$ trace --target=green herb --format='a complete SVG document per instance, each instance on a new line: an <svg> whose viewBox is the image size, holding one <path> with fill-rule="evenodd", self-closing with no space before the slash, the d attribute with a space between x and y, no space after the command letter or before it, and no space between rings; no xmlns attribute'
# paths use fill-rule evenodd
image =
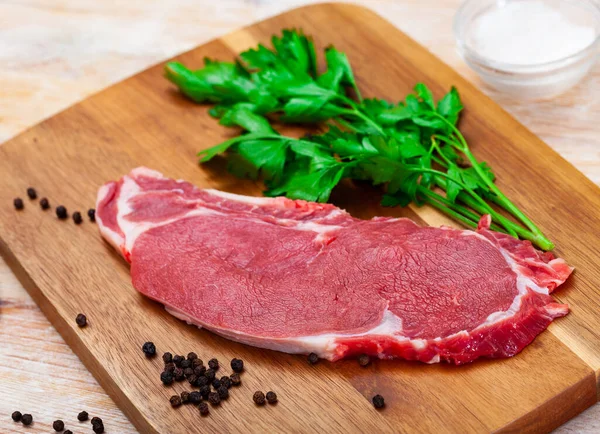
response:
<svg viewBox="0 0 600 434"><path fill-rule="evenodd" d="M240 177L262 178L267 188L264 195L323 202L328 200L334 187L344 178L369 181L386 189L381 203L385 206L430 205L468 226L476 228L480 218L487 213L492 217L492 229L531 241L544 250L552 249L553 245L533 222L506 197L494 183L495 176L487 163L477 161L457 125L463 107L458 92L454 87L436 103L430 88L420 82L403 101L394 104L381 99L363 99L357 85L347 56L331 46L325 49L326 71L317 73L316 53L312 40L300 31L284 30L281 37L273 36L271 50L262 45L242 53L234 63L206 60L203 68L193 71L176 62L166 64L166 76L187 96L198 103L214 103L209 113L225 126L242 128L243 134L199 153L200 161L205 162L220 154L227 155L230 171ZM271 127L274 122L319 124L326 132L297 139L281 135ZM500 209L513 216L511 220Z"/></svg>

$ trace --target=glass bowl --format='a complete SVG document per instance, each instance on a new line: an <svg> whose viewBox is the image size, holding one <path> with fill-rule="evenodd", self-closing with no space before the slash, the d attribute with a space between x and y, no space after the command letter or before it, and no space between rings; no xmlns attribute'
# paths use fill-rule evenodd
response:
<svg viewBox="0 0 600 434"><path fill-rule="evenodd" d="M600 0L535 0L539 3L550 5L571 20L593 28L596 36L589 45L564 57L550 61L523 64L509 63L493 59L481 53L475 39L475 29L481 16L515 2L532 0L467 0L461 6L455 16L454 29L458 52L468 65L489 85L512 96L522 99L547 99L559 95L577 84L590 70L594 64L600 51Z"/></svg>

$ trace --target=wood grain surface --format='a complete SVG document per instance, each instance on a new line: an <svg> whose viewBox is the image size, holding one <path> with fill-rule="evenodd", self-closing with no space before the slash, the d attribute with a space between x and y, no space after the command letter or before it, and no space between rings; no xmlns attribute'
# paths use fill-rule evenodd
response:
<svg viewBox="0 0 600 434"><path fill-rule="evenodd" d="M75 420L74 416L81 408L74 408L70 403L98 409L97 413L105 419L109 432L133 432L132 428L114 407L87 373L79 367L76 359L48 324L40 313L27 301L27 297L22 295L19 284L11 277L6 268L0 268L2 323L0 330L0 380L0 395L3 399L0 408L4 415L23 403L22 397L26 395L28 408L35 414L47 414L45 421L36 423L34 430L48 432L53 417ZM593 148L594 140L599 140L590 132L591 116L598 113L598 106L592 98L589 103L572 107L568 105L585 102L587 97L593 97L594 93L589 91L589 86L597 85L598 79L594 76L569 94L551 103L539 103L523 105L505 100L503 105L507 106L522 119L529 120L534 130L540 124L539 131L558 149L572 159L580 158L584 161L593 161L599 147ZM413 399L411 385L400 382L396 385L368 384L373 381L372 372L354 371L352 366L336 365L334 369L342 371L339 375L345 375L349 382L359 388L385 387L402 392L407 399ZM586 386L585 377L582 373L584 381L575 383L564 397L557 393L554 398L536 407L537 411L530 412L530 417L535 418L541 416L548 418L549 410L559 402L569 402L573 395L584 393ZM598 422L592 414L586 419L581 418L562 428L563 431L581 432L586 429L592 432L598 429ZM235 50L252 44L249 39L257 39L251 34L239 33L225 39L226 46ZM427 35L421 38L433 51L446 52L446 59L455 64L449 43L450 39L444 40L448 47L441 44L432 44L431 36ZM594 363L596 359L592 349L586 348L585 342L574 342L575 352L580 350L589 363ZM452 2L423 2L429 10L434 9L451 11ZM219 188L248 192L235 180L230 180ZM437 221L435 213L430 213L423 209L418 211L428 222ZM394 12L405 12L410 9L410 2L405 6L393 5L390 9ZM579 167L593 177L595 166L578 163ZM405 22L403 28L418 34L415 22ZM570 137L560 132L575 125L580 128ZM19 113L23 119L35 120L36 111ZM427 412L425 408L412 408L414 417L421 416ZM374 369L388 372L397 366L379 365ZM561 141L573 146L568 154L561 148ZM507 385L503 393L510 394L511 388L520 386L515 382ZM72 92L67 96L55 90L58 99L59 94L64 102L76 92ZM556 113L556 119L550 116L551 122L536 117ZM196 142L185 144L193 151L197 150L198 144ZM47 381L39 381L37 374L44 376L50 374ZM424 391L419 389L413 391L417 397L422 397ZM555 426L560 420L547 421L548 426ZM518 421L506 427L520 429ZM75 202L83 197L81 193L72 197ZM180 176L180 170L173 172L165 171L174 176ZM410 370L415 367L401 364L402 369ZM578 411L581 406L573 405L570 412ZM10 109L8 104L0 106L1 110L6 111ZM22 384L34 385L23 392ZM36 106L36 110L51 110L52 108ZM196 178L191 174L188 179L197 181L199 174L195 173ZM385 14L389 16L402 16L407 21L405 14ZM11 122L3 122L0 127L12 126ZM6 136L23 127L15 126ZM59 146L58 140L52 140L51 146ZM386 2L379 1L375 5L381 8ZM220 57L224 54L219 47L216 54ZM555 370L562 370L565 366L556 365ZM481 425L478 430L485 431L489 428ZM56 189L60 196L64 197L62 189ZM208 136L206 140L219 140L215 137ZM76 421L70 428L77 429L78 425ZM503 376L498 376L496 381L504 381ZM436 389L434 383L430 393L435 393ZM18 430L11 424L5 428ZM421 382L430 377L425 373ZM557 389L564 387L564 383L559 383ZM528 381L535 382L535 374ZM53 391L52 396L47 396L48 391ZM461 417L457 416L454 420L461 421ZM455 390L460 392L460 383ZM569 339L569 333L562 336ZM477 429L477 425L473 423L472 428ZM60 410L53 413L51 408ZM375 93L379 89L369 89ZM401 87L395 91L403 92ZM12 100L4 98L5 103ZM86 206L79 202L77 206ZM553 327L552 331L556 336L556 331ZM487 376L481 376L483 382ZM558 139L559 144L552 143ZM1 420L0 429L4 426ZM214 24L220 26L218 20ZM259 32L258 37L264 39ZM377 212L374 208L369 212ZM446 14L447 19L452 14ZM133 8L139 7L134 3ZM566 366L570 367L568 360ZM385 374L381 378L386 379Z"/></svg>

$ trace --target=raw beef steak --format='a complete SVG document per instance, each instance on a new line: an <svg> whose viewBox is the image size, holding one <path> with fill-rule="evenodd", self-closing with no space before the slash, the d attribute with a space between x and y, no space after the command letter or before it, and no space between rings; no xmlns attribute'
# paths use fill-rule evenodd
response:
<svg viewBox="0 0 600 434"><path fill-rule="evenodd" d="M197 188L187 182L164 178L160 173L139 167L118 181L105 184L98 193L96 217L102 234L131 264L132 286L145 295L164 304L170 314L228 338L254 346L292 353L314 353L331 361L364 353L382 358L401 358L431 363L444 361L462 364L480 357L500 358L516 355L555 319L568 314L568 306L557 303L548 295L573 272L563 260L535 250L530 243L488 230L489 218L483 218L477 231L421 227L408 219L374 218L365 222L332 205L279 198L256 198Z"/></svg>

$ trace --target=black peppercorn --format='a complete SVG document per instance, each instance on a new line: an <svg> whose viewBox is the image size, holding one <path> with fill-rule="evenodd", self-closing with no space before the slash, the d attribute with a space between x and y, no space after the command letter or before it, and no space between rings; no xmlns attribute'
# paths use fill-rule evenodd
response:
<svg viewBox="0 0 600 434"><path fill-rule="evenodd" d="M21 420L22 424L28 426L26 425L30 425L33 421L33 418L31 414L23 414Z"/></svg>
<svg viewBox="0 0 600 434"><path fill-rule="evenodd" d="M221 400L224 400L228 399L229 395L229 392L227 387L223 385L217 389L217 392Z"/></svg>
<svg viewBox="0 0 600 434"><path fill-rule="evenodd" d="M103 422L101 418L97 417L93 417L91 420L91 424L103 424Z"/></svg>
<svg viewBox="0 0 600 434"><path fill-rule="evenodd" d="M30 186L27 190L27 194L30 199L32 199L32 200L37 198L37 193L35 189L31 187Z"/></svg>
<svg viewBox="0 0 600 434"><path fill-rule="evenodd" d="M189 393L189 402L193 404L197 404L201 402L202 400L202 396L199 391L194 391Z"/></svg>
<svg viewBox="0 0 600 434"><path fill-rule="evenodd" d="M161 382L165 385L170 385L173 383L174 379L173 373L172 373L169 371L163 371L160 376Z"/></svg>
<svg viewBox="0 0 600 434"><path fill-rule="evenodd" d="M183 372L185 377L188 378L193 375L194 375L194 370L191 368L187 368L183 370Z"/></svg>
<svg viewBox="0 0 600 434"><path fill-rule="evenodd" d="M308 357L308 361L309 363L314 365L315 364L319 361L319 359L318 355L314 353L310 353Z"/></svg>
<svg viewBox="0 0 600 434"><path fill-rule="evenodd" d="M206 371L206 367L202 366L197 366L193 369L193 373L198 376L203 376Z"/></svg>
<svg viewBox="0 0 600 434"><path fill-rule="evenodd" d="M199 377L194 374L193 374L189 376L188 375L187 379L190 385L195 386L198 379L198 378Z"/></svg>
<svg viewBox="0 0 600 434"><path fill-rule="evenodd" d="M199 393L200 393L202 397L206 399L208 396L210 392L210 386L206 385L200 387Z"/></svg>
<svg viewBox="0 0 600 434"><path fill-rule="evenodd" d="M373 404L375 408L380 409L384 407L385 405L384 399L381 395L377 394L372 399Z"/></svg>
<svg viewBox="0 0 600 434"><path fill-rule="evenodd" d="M370 358L368 355L364 354L358 358L358 362L360 366L365 367L369 365L370 363Z"/></svg>
<svg viewBox="0 0 600 434"><path fill-rule="evenodd" d="M154 343L152 342L145 342L142 347L142 350L146 356L146 357L150 358L155 356L156 354L156 348Z"/></svg>
<svg viewBox="0 0 600 434"><path fill-rule="evenodd" d="M74 433L70 430L66 430L62 433L65 434L72 434Z"/></svg>
<svg viewBox="0 0 600 434"><path fill-rule="evenodd" d="M232 383L231 384L231 379L227 376L222 376L220 380L222 385L229 389L230 388Z"/></svg>
<svg viewBox="0 0 600 434"><path fill-rule="evenodd" d="M56 214L59 219L65 219L68 217L68 213L66 208L63 206L61 205L56 208Z"/></svg>
<svg viewBox="0 0 600 434"><path fill-rule="evenodd" d="M219 368L219 363L217 359L216 358L212 358L214 359L209 360L208 365L212 370L217 371Z"/></svg>
<svg viewBox="0 0 600 434"><path fill-rule="evenodd" d="M173 358L173 355L169 352L165 352L162 357L162 359L165 364L165 365L171 363Z"/></svg>
<svg viewBox="0 0 600 434"><path fill-rule="evenodd" d="M87 318L83 313L82 315L81 313L76 316L76 324L81 328L86 326L87 324Z"/></svg>
<svg viewBox="0 0 600 434"><path fill-rule="evenodd" d="M193 352L189 352L191 353L188 353L187 358L188 360L192 361L198 358L197 354Z"/></svg>
<svg viewBox="0 0 600 434"><path fill-rule="evenodd" d="M175 364L171 362L172 363L167 363L164 368L164 370L169 372L173 373L176 368Z"/></svg>
<svg viewBox="0 0 600 434"><path fill-rule="evenodd" d="M180 395L181 401L184 404L189 402L189 397L190 393L186 391L182 391Z"/></svg>
<svg viewBox="0 0 600 434"><path fill-rule="evenodd" d="M178 395L174 395L170 397L169 401L171 405L171 406L175 408L180 406L182 404L182 400L180 396Z"/></svg>
<svg viewBox="0 0 600 434"><path fill-rule="evenodd" d="M193 385L197 387L201 387L207 385L209 385L209 381L208 378L203 375L199 376L197 376L195 381L194 381Z"/></svg>
<svg viewBox="0 0 600 434"><path fill-rule="evenodd" d="M222 386L220 379L215 379L212 381L212 385L215 390Z"/></svg>
<svg viewBox="0 0 600 434"><path fill-rule="evenodd" d="M175 381L179 382L184 380L185 378L183 369L179 368L175 368L173 374Z"/></svg>
<svg viewBox="0 0 600 434"><path fill-rule="evenodd" d="M44 210L46 210L50 208L50 206L49 202L47 198L42 198L40 201L40 207Z"/></svg>
<svg viewBox="0 0 600 434"><path fill-rule="evenodd" d="M83 220L82 219L81 213L78 211L77 211L73 213L72 218L74 222L74 223L78 225L82 223Z"/></svg>
<svg viewBox="0 0 600 434"><path fill-rule="evenodd" d="M208 402L214 406L221 404L220 403L221 399L218 393L216 392L210 392L208 396Z"/></svg>
<svg viewBox="0 0 600 434"><path fill-rule="evenodd" d="M197 358L192 360L192 367L196 368L197 367L202 367L203 365L203 361L201 359Z"/></svg>
<svg viewBox="0 0 600 434"><path fill-rule="evenodd" d="M265 397L264 393L260 391L256 391L253 396L253 400L257 406L258 405L261 406L265 404Z"/></svg>
<svg viewBox="0 0 600 434"><path fill-rule="evenodd" d="M231 384L234 386L239 386L241 383L241 379L239 374L237 373L235 373L230 376Z"/></svg>
<svg viewBox="0 0 600 434"><path fill-rule="evenodd" d="M173 364L174 362L177 367L180 367L181 363L184 359L184 357L180 355L176 355L174 356L173 357Z"/></svg>
<svg viewBox="0 0 600 434"><path fill-rule="evenodd" d="M215 376L215 372L213 369L209 369L205 371L204 376L211 382L214 380Z"/></svg>
<svg viewBox="0 0 600 434"><path fill-rule="evenodd" d="M270 391L266 393L266 399L269 404L273 404L277 403L278 399L276 393L272 391Z"/></svg>
<svg viewBox="0 0 600 434"><path fill-rule="evenodd" d="M22 416L21 412L17 411L16 411L11 414L12 421L19 422L21 420Z"/></svg>
<svg viewBox="0 0 600 434"><path fill-rule="evenodd" d="M181 361L180 366L183 370L184 369L188 368L192 366L192 364L190 360L185 359Z"/></svg>
<svg viewBox="0 0 600 434"><path fill-rule="evenodd" d="M209 408L207 403L205 402L201 402L198 407L201 415L203 416L207 416L209 413Z"/></svg>
<svg viewBox="0 0 600 434"><path fill-rule="evenodd" d="M93 423L92 428L95 434L100 434L104 433L104 427L102 423L97 423L99 424L94 424Z"/></svg>
<svg viewBox="0 0 600 434"><path fill-rule="evenodd" d="M78 414L77 419L80 421L84 421L88 420L88 413L85 411L83 411Z"/></svg>
<svg viewBox="0 0 600 434"><path fill-rule="evenodd" d="M89 209L87 212L87 214L91 222L95 222L95 209Z"/></svg>
<svg viewBox="0 0 600 434"><path fill-rule="evenodd" d="M237 373L241 373L243 371L244 367L244 365L243 360L235 358L231 360L231 367L233 371Z"/></svg>
<svg viewBox="0 0 600 434"><path fill-rule="evenodd" d="M53 422L53 429L58 432L60 432L64 430L64 422L61 420L57 420Z"/></svg>
<svg viewBox="0 0 600 434"><path fill-rule="evenodd" d="M13 202L15 209L20 210L21 210L24 208L24 204L22 199L20 198L15 198Z"/></svg>

